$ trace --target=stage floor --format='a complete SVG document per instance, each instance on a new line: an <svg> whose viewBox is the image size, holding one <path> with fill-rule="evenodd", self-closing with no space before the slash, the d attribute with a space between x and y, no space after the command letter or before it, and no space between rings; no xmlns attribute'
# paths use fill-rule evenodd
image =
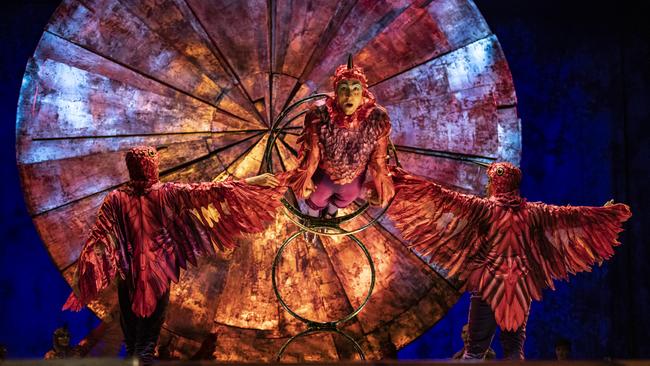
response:
<svg viewBox="0 0 650 366"><path fill-rule="evenodd" d="M524 363L528 365L543 366L630 366L641 366L650 365L650 360L596 360L574 361L532 360L520 362L510 361L490 361L466 362L455 360L390 360L386 361L348 362L343 361L339 362L297 363L225 363L210 361L164 361L156 362L155 365L174 366L194 366L213 365L217 364L222 365L245 365L249 366L288 365L320 365L324 366L369 365L386 366L390 365L409 366L419 366L461 364L479 364L482 366L502 366L512 364L519 364ZM56 366L60 365L81 366L135 366L142 365L137 360L88 358L86 359L48 360L8 360L0 363L3 366L16 366L39 365Z"/></svg>

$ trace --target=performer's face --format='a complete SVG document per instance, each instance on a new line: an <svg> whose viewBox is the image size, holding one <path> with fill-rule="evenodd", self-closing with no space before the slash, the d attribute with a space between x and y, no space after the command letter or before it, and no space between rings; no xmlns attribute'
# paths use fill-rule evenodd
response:
<svg viewBox="0 0 650 366"><path fill-rule="evenodd" d="M557 360L568 360L570 351L569 350L566 346L558 345L560 346L556 346L555 351Z"/></svg>
<svg viewBox="0 0 650 366"><path fill-rule="evenodd" d="M70 343L70 336L68 332L64 331L60 331L55 334L55 339L57 344L62 347L68 347Z"/></svg>
<svg viewBox="0 0 650 366"><path fill-rule="evenodd" d="M465 324L462 328L461 336L464 343L465 344L467 345L469 340L468 324Z"/></svg>
<svg viewBox="0 0 650 366"><path fill-rule="evenodd" d="M361 82L355 79L349 79L343 80L337 85L336 95L338 104L342 111L347 115L352 115L358 108L361 104L363 97L363 88Z"/></svg>

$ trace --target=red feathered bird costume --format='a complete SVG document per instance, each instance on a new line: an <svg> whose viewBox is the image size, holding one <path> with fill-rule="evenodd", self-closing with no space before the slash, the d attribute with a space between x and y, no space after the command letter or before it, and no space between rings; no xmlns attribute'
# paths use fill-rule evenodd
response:
<svg viewBox="0 0 650 366"><path fill-rule="evenodd" d="M447 270L449 276L457 276L464 281L464 288L476 296L472 300L473 307L482 305L493 312L492 319L502 329L503 333L514 332L514 345L503 346L507 358L523 358L523 338L531 300L541 300L544 287L554 289L553 281L557 279L567 280L569 274L590 270L594 264L600 264L614 254L613 247L618 245L617 236L622 230L622 224L632 215L626 204L607 204L603 207L555 206L537 202L527 202L519 193L521 171L510 163L493 163L488 169L488 198L482 198L455 192L399 169L393 177L397 195L388 213L416 253L430 263L435 263ZM489 345L493 332L477 329L470 313L470 345L465 358L481 358Z"/></svg>
<svg viewBox="0 0 650 366"><path fill-rule="evenodd" d="M170 282L178 280L180 270L186 268L188 263L196 265L198 256L214 254L216 249L233 248L237 236L243 233L262 232L265 223L271 221L283 192L283 188L267 188L234 181L186 184L176 183L161 183L158 178L158 154L154 147L136 147L127 152L126 162L131 180L123 187L109 193L100 207L96 221L82 250L77 265L75 289L63 308L77 310L91 301L117 277L123 328L129 353L135 353L144 359L151 356L164 314L159 304L168 300ZM144 319L155 325L148 325L147 335L132 334L133 323ZM149 318L159 318L155 322Z"/></svg>
<svg viewBox="0 0 650 366"><path fill-rule="evenodd" d="M330 203L339 208L345 207L361 194L361 188L366 172L370 174L373 183L371 191L377 196L376 203L383 206L395 195L387 164L387 151L391 126L389 117L385 109L376 103L375 98L368 88L366 76L360 67L352 65L350 59L348 65L339 65L333 77L334 90L342 80L358 80L362 87L362 103L353 114L347 115L342 111L334 96L328 96L324 105L312 108L305 116L303 131L298 141L300 145L299 167L287 173L287 185L313 209L323 209L322 205Z"/></svg>

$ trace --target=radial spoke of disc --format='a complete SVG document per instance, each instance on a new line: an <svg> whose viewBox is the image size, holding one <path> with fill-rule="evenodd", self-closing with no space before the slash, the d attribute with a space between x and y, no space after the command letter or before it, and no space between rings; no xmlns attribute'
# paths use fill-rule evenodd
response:
<svg viewBox="0 0 650 366"><path fill-rule="evenodd" d="M215 132L209 131L190 131L186 132L173 132L155 133L133 134L98 135L78 136L60 136L40 138L38 137L30 139L36 141L67 140L86 139L100 139L111 138L134 137L164 136L183 135L190 135L195 134L199 135L204 134L215 134ZM253 133L255 132L260 133L267 132L267 130L257 129L244 129L240 130L230 130L217 132L220 134Z"/></svg>
<svg viewBox="0 0 650 366"><path fill-rule="evenodd" d="M223 173L234 176L241 179L242 175L238 175L231 171L232 169L239 170L244 170L240 173L248 175L253 174L259 174L259 169L263 163L264 153L269 134L265 134L257 141L240 154L226 167ZM253 170L249 161L253 161L257 165L257 169ZM243 164L244 166L239 169Z"/></svg>
<svg viewBox="0 0 650 366"><path fill-rule="evenodd" d="M161 177L171 174L179 170L200 162L210 158L225 150L233 147L255 138L263 134L266 131L263 131L243 139L227 145L195 159L186 162L169 169L160 172ZM251 147L256 145L254 143ZM246 153L247 149L242 155Z"/></svg>
<svg viewBox="0 0 650 366"><path fill-rule="evenodd" d="M60 35L48 30L44 31L68 42L74 45L103 58L153 81L184 95L206 104L216 109L220 112L243 121L247 121L247 119L236 115L219 107L215 104L201 97L185 91L171 84L137 69L110 57L110 56L100 53L84 45L68 39Z"/></svg>
<svg viewBox="0 0 650 366"><path fill-rule="evenodd" d="M491 33L485 36L470 43L462 45L444 52L433 57L406 68L373 83L368 86L370 88L381 84L397 77L412 70L416 69L433 61L442 58L470 45L479 42L484 41L494 36Z"/></svg>
<svg viewBox="0 0 650 366"><path fill-rule="evenodd" d="M272 110L284 110L294 98L304 80L311 72L329 46L331 42L340 30L340 26L345 22L357 2L356 0L334 3L326 0L322 4L316 3L309 6L320 9L320 17L311 17L307 14L296 14L305 8L301 3L281 2L284 17L288 14L295 19L306 19L306 22L289 22L289 24L282 24L282 31L273 32L272 45L273 55L272 59L273 67L272 71L278 75L290 75L295 81L291 83L286 83L280 100L279 87L276 91L276 95L272 100ZM279 48L288 46L288 41L278 43L276 37L280 36L284 39L291 36L295 26L307 27L300 29L300 38L291 42L294 47L288 48ZM330 18L326 24L318 24L317 22L325 18ZM277 13L278 3L273 1L275 8L273 14ZM277 108L274 104L280 104L282 108Z"/></svg>
<svg viewBox="0 0 650 366"><path fill-rule="evenodd" d="M279 166L282 172L288 171L287 170L287 169L280 153L277 143L273 146L273 153L272 157L276 159L277 159L277 164L273 164L273 166ZM273 173L277 173L279 172L275 172Z"/></svg>
<svg viewBox="0 0 650 366"><path fill-rule="evenodd" d="M432 156L442 158L473 163L483 163L489 164L497 160L497 158L477 155L468 154L453 152L420 148L407 146L395 145L397 151L407 152L427 156Z"/></svg>
<svg viewBox="0 0 650 366"><path fill-rule="evenodd" d="M208 46L213 55L221 62L224 68L228 70L228 71L237 82L236 84L238 89L243 93L253 110L263 123L269 125L255 106L253 99L246 89L242 85L241 77L238 74L219 47L204 25L196 15L195 11L186 0L177 1L178 4L183 4L185 16L191 16L193 21L200 27L197 31L202 38L208 41Z"/></svg>
<svg viewBox="0 0 650 366"><path fill-rule="evenodd" d="M284 137L280 137L279 139L284 146L288 149L293 156L298 157L299 153L290 145L285 141Z"/></svg>
<svg viewBox="0 0 650 366"><path fill-rule="evenodd" d="M364 2L358 1L338 26L338 30L319 54L313 56L300 79L301 83L310 80L316 88L307 92L306 94L317 91L331 91L328 83L330 77L338 65L344 63L348 54L356 54L395 20L401 14L413 4L406 2L375 1L373 9L369 11ZM293 101L300 89L298 85L291 93L286 105Z"/></svg>
<svg viewBox="0 0 650 366"><path fill-rule="evenodd" d="M233 75L244 90L246 96L253 104L268 97L268 74L269 70L268 39L268 25L266 2L262 0L251 0L232 2L213 2L198 0L183 0L192 12L194 17L209 39L226 67ZM265 121L267 126L270 125L268 118L261 113L259 109L255 107L255 113L261 121Z"/></svg>

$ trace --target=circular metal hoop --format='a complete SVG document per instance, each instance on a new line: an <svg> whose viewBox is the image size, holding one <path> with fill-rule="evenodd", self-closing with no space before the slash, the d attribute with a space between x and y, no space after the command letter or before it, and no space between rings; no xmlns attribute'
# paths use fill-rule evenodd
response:
<svg viewBox="0 0 650 366"><path fill-rule="evenodd" d="M348 235L363 252L368 261L371 272L371 280L368 292L364 300L357 308L347 315L342 318L333 321L323 322L306 318L298 314L287 305L282 296L277 285L276 274L280 259L286 247L297 237L306 232L305 230L299 230L284 241L282 245L278 250L274 259L272 267L272 286L278 300L284 309L294 317L307 324L311 328L334 328L339 324L346 322L356 316L368 302L372 294L375 284L376 273L373 260L369 252L363 243L353 235Z"/></svg>
<svg viewBox="0 0 650 366"><path fill-rule="evenodd" d="M276 362L280 362L282 356L290 344L299 338L308 336L313 334L329 332L339 334L346 338L351 343L362 360L365 360L365 355L362 349L356 340L355 340L349 335L345 333L334 327L326 327L322 328L310 328L292 337L284 343L280 350L276 356Z"/></svg>
<svg viewBox="0 0 650 366"><path fill-rule="evenodd" d="M326 98L329 95L322 93L321 93L308 96L301 99L283 109L273 123L271 130L272 132L269 137L265 150L263 160L263 168L265 166L268 172L273 173L273 166L271 162L272 156L272 149L280 132L284 130L285 127L295 119L306 113L306 110L281 124L281 123L289 113L293 109L309 101Z"/></svg>
<svg viewBox="0 0 650 366"><path fill-rule="evenodd" d="M340 334L350 341L361 358L361 360L365 360L365 356L359 344L351 337L337 329L338 325L355 317L365 306L371 297L375 284L376 272L371 255L365 246L354 234L362 231L377 223L384 215L392 203L394 196L382 211L368 223L353 230L346 230L340 227L341 223L352 220L363 214L370 207L367 202L350 214L335 218L325 219L310 216L304 214L286 200L282 199L286 215L291 222L298 226L299 230L286 239L278 250L274 259L272 267L272 286L278 300L284 309L295 318L307 324L308 329L290 338L282 347L275 358L278 362L288 346L298 338L320 332L334 332ZM371 272L371 280L368 292L362 303L349 314L340 319L326 322L321 322L305 318L292 310L284 300L278 288L276 276L279 263L285 249L295 238L307 232L320 236L334 237L339 236L347 236L362 250L368 261ZM271 150L279 134L292 120L304 114L304 112L287 121L282 124L283 119L287 116L290 110L305 102L326 97L326 94L316 94L300 100L284 109L273 124L272 128L273 132L269 138L263 160L266 165L266 170L272 173ZM390 148L398 167L397 152L391 141Z"/></svg>
<svg viewBox="0 0 650 366"><path fill-rule="evenodd" d="M331 237L344 235L346 236L358 233L377 223L384 215L391 206L395 196L393 196L379 214L366 224L358 228L351 230L346 230L338 226L344 222L349 221L359 216L365 212L369 206L367 202L354 212L344 216L328 219L322 219L310 216L304 214L298 209L289 203L286 199L282 198L281 201L285 207L285 214L291 222L298 226L302 230L322 236L327 236ZM333 229L338 232L318 232L313 229L319 227L329 229ZM311 224L304 224L292 217L289 213L297 216L304 221Z"/></svg>
<svg viewBox="0 0 650 366"><path fill-rule="evenodd" d="M266 146L263 159L263 167L265 167L268 172L273 173L273 167L271 162L272 156L272 147L274 146L280 132L282 131L294 120L307 113L306 111L299 113L283 123L282 122L288 115L291 110L307 102L315 100L327 98L329 94L322 93L318 93L303 98L284 108L274 121L271 130L272 132ZM390 158L390 154L392 153L396 166L401 167L397 153L397 150L391 139L389 142L389 149L387 157Z"/></svg>

